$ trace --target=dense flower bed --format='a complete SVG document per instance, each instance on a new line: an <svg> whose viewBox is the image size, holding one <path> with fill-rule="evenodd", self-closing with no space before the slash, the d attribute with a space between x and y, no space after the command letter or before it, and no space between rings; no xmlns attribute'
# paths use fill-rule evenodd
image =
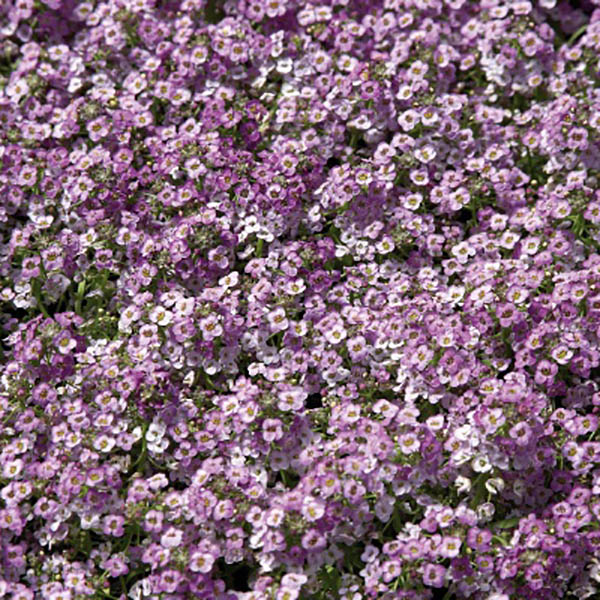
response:
<svg viewBox="0 0 600 600"><path fill-rule="evenodd" d="M600 2L423 0L227 0L19 0L0 3L0 309L4 329L0 397L0 596L17 600L134 599L516 599L597 598L600 593L600 346Z"/></svg>

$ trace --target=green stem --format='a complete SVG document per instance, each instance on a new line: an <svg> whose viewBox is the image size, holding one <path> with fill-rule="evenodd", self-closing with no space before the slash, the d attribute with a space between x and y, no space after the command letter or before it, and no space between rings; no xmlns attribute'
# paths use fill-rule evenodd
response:
<svg viewBox="0 0 600 600"><path fill-rule="evenodd" d="M586 24L581 26L577 31L575 31L567 41L567 45L569 45L569 46L585 32L587 28L587 22Z"/></svg>
<svg viewBox="0 0 600 600"><path fill-rule="evenodd" d="M39 283L37 279L35 279L32 284L32 291L38 307L44 316L49 319L51 318L41 299L41 292Z"/></svg>
<svg viewBox="0 0 600 600"><path fill-rule="evenodd" d="M534 173L532 158L529 148L528 147L526 151L527 153L527 158L529 173L532 177Z"/></svg>
<svg viewBox="0 0 600 600"><path fill-rule="evenodd" d="M451 596L452 590L449 588L444 596L442 600L450 600Z"/></svg>
<svg viewBox="0 0 600 600"><path fill-rule="evenodd" d="M3 421L3 425L6 425L15 414L19 411L24 410L19 406L17 406L7 415Z"/></svg>
<svg viewBox="0 0 600 600"><path fill-rule="evenodd" d="M145 436L148 428L148 424L144 424L141 441L142 441L142 448L140 454L134 463L129 467L131 472L133 472L134 468L138 466L145 458L147 453L146 440Z"/></svg>

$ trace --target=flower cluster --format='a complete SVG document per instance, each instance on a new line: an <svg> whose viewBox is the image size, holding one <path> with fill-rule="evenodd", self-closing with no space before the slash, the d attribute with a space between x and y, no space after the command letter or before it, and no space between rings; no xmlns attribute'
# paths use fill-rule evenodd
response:
<svg viewBox="0 0 600 600"><path fill-rule="evenodd" d="M20 0L0 3L0 322L3 332L0 384L0 596L18 600L118 599L325 600L469 598L480 600L591 598L600 593L600 19L600 0L485 0Z"/></svg>

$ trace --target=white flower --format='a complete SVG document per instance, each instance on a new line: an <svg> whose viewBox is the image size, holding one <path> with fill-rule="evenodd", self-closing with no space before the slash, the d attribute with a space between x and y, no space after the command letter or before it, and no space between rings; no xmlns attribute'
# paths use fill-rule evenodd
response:
<svg viewBox="0 0 600 600"><path fill-rule="evenodd" d="M452 463L456 466L459 466L468 462L472 457L472 453L471 453L464 449L461 449L451 454Z"/></svg>
<svg viewBox="0 0 600 600"><path fill-rule="evenodd" d="M282 577L281 581L281 585L289 587L299 588L309 579L306 575L299 573L288 573Z"/></svg>
<svg viewBox="0 0 600 600"><path fill-rule="evenodd" d="M475 249L466 242L461 242L452 248L451 252L462 265L468 262L469 258L475 255Z"/></svg>
<svg viewBox="0 0 600 600"><path fill-rule="evenodd" d="M483 522L487 521L495 514L495 509L494 505L490 502L486 502L478 506L476 510L477 514L479 520Z"/></svg>
<svg viewBox="0 0 600 600"><path fill-rule="evenodd" d="M471 465L474 471L478 473L484 473L488 472L493 468L487 456L483 455L478 455L472 460Z"/></svg>
<svg viewBox="0 0 600 600"><path fill-rule="evenodd" d="M148 442L147 448L151 452L155 454L162 454L166 450L169 445L169 441L168 438L164 438L156 442Z"/></svg>
<svg viewBox="0 0 600 600"><path fill-rule="evenodd" d="M166 431L166 425L160 421L154 420L150 425L145 435L146 441L151 443L156 442L162 439Z"/></svg>
<svg viewBox="0 0 600 600"><path fill-rule="evenodd" d="M150 320L154 323L164 327L171 323L173 317L173 313L161 306L155 306L151 311L149 315Z"/></svg>
<svg viewBox="0 0 600 600"><path fill-rule="evenodd" d="M434 160L437 154L437 153L434 147L430 145L427 145L414 151L415 158L421 162L428 163Z"/></svg>
<svg viewBox="0 0 600 600"><path fill-rule="evenodd" d="M238 284L239 280L239 273L236 271L232 271L232 272L224 276L219 279L219 285L223 287L230 288L234 287Z"/></svg>
<svg viewBox="0 0 600 600"><path fill-rule="evenodd" d="M293 67L293 60L289 57L285 57L279 59L276 66L276 71L281 74L287 74L291 72Z"/></svg>
<svg viewBox="0 0 600 600"><path fill-rule="evenodd" d="M95 440L93 445L95 449L100 451L106 453L110 452L117 442L112 438L105 435L101 435Z"/></svg>
<svg viewBox="0 0 600 600"><path fill-rule="evenodd" d="M7 462L4 467L3 472L4 476L9 479L17 477L21 472L23 467L23 459L16 459Z"/></svg>
<svg viewBox="0 0 600 600"><path fill-rule="evenodd" d="M287 330L289 323L284 309L280 307L267 314L267 319L271 327L271 331L277 332Z"/></svg>
<svg viewBox="0 0 600 600"><path fill-rule="evenodd" d="M465 424L455 430L454 435L458 440L463 441L468 441L471 436L472 428L469 424Z"/></svg>
<svg viewBox="0 0 600 600"><path fill-rule="evenodd" d="M339 343L345 339L347 335L346 331L341 325L337 324L332 327L332 328L325 332L325 337L330 344L334 345Z"/></svg>
<svg viewBox="0 0 600 600"><path fill-rule="evenodd" d="M132 600L142 600L142 598L148 597L152 591L152 587L150 582L147 578L136 582L131 588L128 595Z"/></svg>
<svg viewBox="0 0 600 600"><path fill-rule="evenodd" d="M276 562L276 558L275 553L261 553L258 555L258 559L262 572L268 572L272 571L274 566Z"/></svg>
<svg viewBox="0 0 600 600"><path fill-rule="evenodd" d="M496 494L502 492L505 487L505 483L503 479L499 477L491 478L486 481L485 486L487 491L491 494Z"/></svg>
<svg viewBox="0 0 600 600"><path fill-rule="evenodd" d="M179 297L175 302L175 310L178 315L184 317L191 315L193 313L195 305L195 298L187 298Z"/></svg>
<svg viewBox="0 0 600 600"><path fill-rule="evenodd" d="M297 295L302 293L306 288L305 281L299 278L286 284L285 289L286 293L292 295Z"/></svg>
<svg viewBox="0 0 600 600"><path fill-rule="evenodd" d="M513 483L512 490L515 495L519 498L522 498L524 494L525 490L525 485L524 481L520 479L516 479Z"/></svg>
<svg viewBox="0 0 600 600"><path fill-rule="evenodd" d="M592 559L590 566L590 577L595 581L599 583L600 583L600 562L596 559Z"/></svg>
<svg viewBox="0 0 600 600"><path fill-rule="evenodd" d="M165 548L174 548L180 545L183 536L181 531L174 527L170 527L161 537L161 545Z"/></svg>

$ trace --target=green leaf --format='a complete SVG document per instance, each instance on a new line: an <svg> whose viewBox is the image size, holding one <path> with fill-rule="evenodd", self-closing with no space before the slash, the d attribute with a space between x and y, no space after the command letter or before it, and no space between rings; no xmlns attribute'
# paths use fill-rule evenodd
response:
<svg viewBox="0 0 600 600"><path fill-rule="evenodd" d="M85 280L82 280L78 285L75 301L75 311L78 315L82 316L82 302L84 297L85 291Z"/></svg>
<svg viewBox="0 0 600 600"><path fill-rule="evenodd" d="M260 237L257 242L256 249L256 256L257 258L261 258L263 253L264 240Z"/></svg>
<svg viewBox="0 0 600 600"><path fill-rule="evenodd" d="M509 529L515 527L520 521L521 517L512 517L500 521L493 524L494 529Z"/></svg>

